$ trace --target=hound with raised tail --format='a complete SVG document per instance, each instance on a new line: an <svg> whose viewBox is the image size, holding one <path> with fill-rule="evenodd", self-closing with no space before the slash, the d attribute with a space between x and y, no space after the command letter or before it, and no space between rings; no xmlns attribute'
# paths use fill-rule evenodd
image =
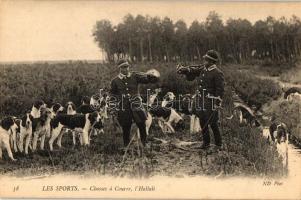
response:
<svg viewBox="0 0 301 200"><path fill-rule="evenodd" d="M0 132L0 159L2 159L2 149L6 149L7 152L9 157L12 161L16 161L16 159L14 159L11 149L10 142L10 137L14 134L16 134L16 131L18 127L13 118L14 117L6 117L1 121Z"/></svg>

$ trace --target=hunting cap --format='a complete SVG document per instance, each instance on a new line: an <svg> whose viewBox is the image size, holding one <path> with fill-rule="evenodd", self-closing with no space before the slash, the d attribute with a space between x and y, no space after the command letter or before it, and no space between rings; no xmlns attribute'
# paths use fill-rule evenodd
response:
<svg viewBox="0 0 301 200"><path fill-rule="evenodd" d="M208 50L207 53L202 57L208 60L210 60L216 62L217 62L219 58L218 53L214 50Z"/></svg>
<svg viewBox="0 0 301 200"><path fill-rule="evenodd" d="M125 59L121 59L117 62L117 66L118 68L122 67L126 67L130 66L129 62Z"/></svg>

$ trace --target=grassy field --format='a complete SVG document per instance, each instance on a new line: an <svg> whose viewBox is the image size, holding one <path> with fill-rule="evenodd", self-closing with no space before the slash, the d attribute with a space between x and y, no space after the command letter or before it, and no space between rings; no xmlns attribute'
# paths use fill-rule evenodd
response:
<svg viewBox="0 0 301 200"><path fill-rule="evenodd" d="M261 135L259 129L251 129L248 127L240 127L237 121L231 121L226 124L222 133L224 141L225 149L219 152L211 151L206 152L199 150L197 145L192 145L181 148L177 147L178 141L201 141L200 134L190 135L186 131L182 132L177 132L171 135L163 135L157 126L152 126L149 138L150 149L144 157L138 157L132 148L123 165L121 165L123 154L120 148L122 145L122 136L120 130L116 130L110 125L106 126L105 133L96 137L94 137L90 147L72 147L72 139L70 134L63 137L63 149L56 148L54 152L44 151L38 151L25 156L18 153L14 157L19 160L15 162L9 161L5 153L4 160L0 162L0 174L12 175L20 177L27 176L37 176L57 174L59 173L70 174L90 175L91 173L97 175L106 175L126 177L149 177L159 175L176 177L205 175L214 176L221 174L226 177L239 176L252 176L277 177L282 175L280 159L278 156L274 147L268 145L266 141ZM155 138L157 138L168 142L165 145Z"/></svg>
<svg viewBox="0 0 301 200"><path fill-rule="evenodd" d="M301 63L298 63L296 67L296 68L293 69L280 75L280 80L282 81L291 83L296 84L301 84Z"/></svg>
<svg viewBox="0 0 301 200"><path fill-rule="evenodd" d="M47 151L32 153L27 156L16 154L17 162L9 162L6 155L1 163L0 174L19 175L36 175L62 173L76 173L81 174L90 173L110 175L127 176L133 177L142 176L148 177L157 175L170 176L184 176L207 175L214 176L221 174L228 176L276 176L281 175L280 165L281 161L276 152L263 138L260 129L252 128L245 126L240 126L236 120L223 120L222 133L224 140L224 149L218 153L214 152L205 152L192 145L185 148L178 148L179 141L203 141L200 134L188 135L188 128L183 132L177 132L172 135L163 135L155 123L151 128L151 132L149 137L150 149L144 157L138 157L132 150L122 166L120 166L123 154L120 150L122 146L122 137L120 129L116 127L113 121L109 119L105 124L105 133L94 138L89 148L72 147L72 140L70 135L65 135L63 139L63 149L57 149L51 153ZM112 77L117 75L116 67L109 64L94 64L82 62L72 62L59 64L34 64L4 65L0 66L0 113L1 117L8 115L19 116L29 109L36 98L41 98L47 102L59 102L64 103L70 100L78 105L82 96L96 93L99 88L108 87ZM280 95L278 86L266 80L261 81L253 77L226 66L223 70L225 74L227 86L224 101L224 112L229 114L233 105L232 90L236 91L247 103L261 105ZM158 69L162 75L160 83L140 87L143 95L146 88L153 88L162 87L164 95L167 91L184 94L193 92L195 82L186 82L182 76L175 74L175 63L164 64L135 64L132 70L143 71L152 68ZM158 142L157 138L166 141L166 143ZM252 91L251 95L247 94Z"/></svg>

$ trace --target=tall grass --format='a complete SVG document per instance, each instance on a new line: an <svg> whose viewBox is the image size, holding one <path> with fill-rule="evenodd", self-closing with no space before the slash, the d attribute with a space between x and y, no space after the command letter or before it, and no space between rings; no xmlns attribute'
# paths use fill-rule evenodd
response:
<svg viewBox="0 0 301 200"><path fill-rule="evenodd" d="M279 85L274 82L275 81L265 79L261 79L253 75L249 72L242 72L231 69L229 70L225 70L225 78L227 82L244 101L250 106L254 105L259 109L265 104L280 97L282 92L282 91Z"/></svg>
<svg viewBox="0 0 301 200"><path fill-rule="evenodd" d="M290 70L286 72L281 74L280 76L280 80L284 82L287 82L295 84L301 84L301 63L298 63L296 68Z"/></svg>

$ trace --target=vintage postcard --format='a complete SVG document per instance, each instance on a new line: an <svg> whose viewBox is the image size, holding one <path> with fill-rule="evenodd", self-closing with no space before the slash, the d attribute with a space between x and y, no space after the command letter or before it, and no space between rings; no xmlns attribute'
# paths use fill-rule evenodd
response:
<svg viewBox="0 0 301 200"><path fill-rule="evenodd" d="M212 1L157 1L153 0L145 1L5 1L0 1L0 198L69 198L166 199L301 199L301 11L301 3L273 1L262 2Z"/></svg>

